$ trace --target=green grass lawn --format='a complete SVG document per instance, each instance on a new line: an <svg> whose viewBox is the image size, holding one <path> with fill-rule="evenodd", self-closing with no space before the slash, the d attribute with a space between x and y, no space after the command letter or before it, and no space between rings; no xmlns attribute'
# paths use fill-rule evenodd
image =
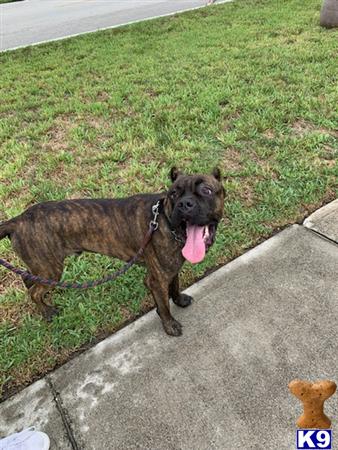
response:
<svg viewBox="0 0 338 450"><path fill-rule="evenodd" d="M84 197L111 197L165 189L168 184L168 171L173 164L189 172L211 170L216 164L223 170L226 191L225 220L219 230L217 241L204 262L196 266L186 265L181 276L185 287L211 268L230 260L286 224L295 222L337 195L337 129L338 81L337 66L338 32L318 27L321 0L287 0L283 1L237 0L236 2L26 49L0 54L0 93L0 220L14 216L33 203L53 199ZM53 296L62 313L50 324L45 323L27 298L21 281L6 271L0 270L0 392L6 394L12 389L27 383L66 360L73 352L112 332L151 307L152 302L143 285L144 270L137 267L116 282L87 292L59 291ZM69 259L64 279L79 281L99 277L114 269L119 263L97 255L83 255ZM0 255L19 265L7 239L0 242Z"/></svg>

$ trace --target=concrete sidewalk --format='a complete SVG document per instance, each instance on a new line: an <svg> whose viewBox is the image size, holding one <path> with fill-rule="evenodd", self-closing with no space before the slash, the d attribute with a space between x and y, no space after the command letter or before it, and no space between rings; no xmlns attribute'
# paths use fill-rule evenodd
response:
<svg viewBox="0 0 338 450"><path fill-rule="evenodd" d="M328 378L337 382L338 343L338 201L308 219L305 226L293 225L186 290L196 298L192 306L184 310L173 307L173 314L184 326L184 335L179 338L166 337L154 310L0 405L0 435L5 435L33 424L50 434L53 449L116 450L128 449L159 450L295 449L295 421L301 413L301 404L288 392L288 383L295 378L314 380ZM325 405L326 414L333 419L333 438L338 437L338 396L336 393ZM315 227L320 234L310 228Z"/></svg>

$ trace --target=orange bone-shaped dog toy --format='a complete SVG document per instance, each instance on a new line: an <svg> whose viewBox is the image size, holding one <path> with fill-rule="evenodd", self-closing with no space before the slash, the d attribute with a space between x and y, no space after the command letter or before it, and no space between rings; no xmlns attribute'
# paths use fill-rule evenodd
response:
<svg viewBox="0 0 338 450"><path fill-rule="evenodd" d="M325 415L323 409L325 399L326 400L333 395L336 390L336 385L333 381L325 380L313 383L300 380L292 380L288 386L290 391L303 403L304 411L302 415L298 419L296 423L298 427L306 429L310 428L317 429L326 429L331 427L331 420Z"/></svg>

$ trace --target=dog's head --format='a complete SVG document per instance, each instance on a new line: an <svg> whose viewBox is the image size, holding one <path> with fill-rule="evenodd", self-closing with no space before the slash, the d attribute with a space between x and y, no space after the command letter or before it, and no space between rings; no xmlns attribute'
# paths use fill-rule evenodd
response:
<svg viewBox="0 0 338 450"><path fill-rule="evenodd" d="M178 233L184 242L184 246L182 250L183 255L189 262L196 263L202 261L206 253L214 241L218 224L222 217L224 205L224 200L225 192L221 182L221 175L219 169L214 169L211 175L186 175L179 172L176 168L172 168L170 175L173 183L169 190L165 203L165 209L173 230Z"/></svg>

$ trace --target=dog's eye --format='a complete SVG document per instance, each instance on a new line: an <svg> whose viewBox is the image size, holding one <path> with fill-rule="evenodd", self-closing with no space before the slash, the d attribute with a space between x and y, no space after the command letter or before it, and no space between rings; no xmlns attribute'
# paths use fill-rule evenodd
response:
<svg viewBox="0 0 338 450"><path fill-rule="evenodd" d="M170 193L171 198L172 197L175 197L177 193L177 191L176 190L172 190Z"/></svg>
<svg viewBox="0 0 338 450"><path fill-rule="evenodd" d="M212 189L206 186L203 186L201 189L201 193L204 195L208 196L212 195L213 192Z"/></svg>

